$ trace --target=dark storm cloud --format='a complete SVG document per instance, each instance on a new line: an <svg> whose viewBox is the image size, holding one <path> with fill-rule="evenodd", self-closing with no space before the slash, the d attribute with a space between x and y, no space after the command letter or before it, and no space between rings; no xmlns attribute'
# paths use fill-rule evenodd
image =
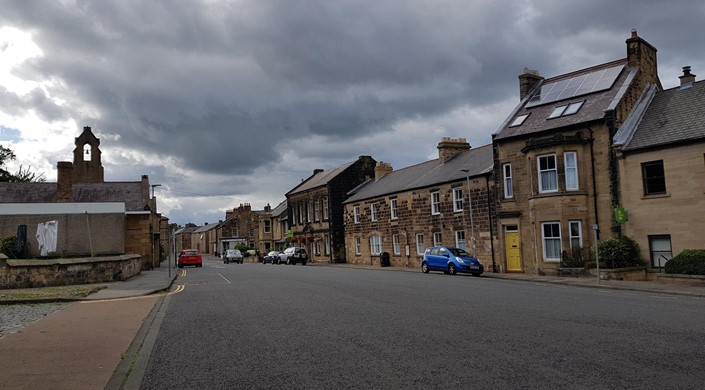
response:
<svg viewBox="0 0 705 390"><path fill-rule="evenodd" d="M12 71L18 78L56 81L21 97L0 87L0 110L13 116L31 108L47 121L70 118L112 137L111 145L170 163L138 166L141 172L150 172L150 180L172 184L188 193L238 194L257 190L257 178L247 179L253 172L279 169L279 181L308 176L311 167L292 167L291 160L326 169L367 154L401 168L433 155L439 136L464 136L477 146L491 142L491 135L518 101L518 76L525 66L549 77L626 57L626 41L632 28L658 49L659 69L664 85L673 87L682 65L692 65L694 74L705 74L705 41L701 39L705 4L700 1L579 1L442 0L194 1L0 1L0 24L27 30L44 53ZM403 150L393 145L370 144L364 140L386 133L402 136ZM412 123L415 132L428 125L427 139L406 138L399 125ZM200 190L184 172L190 170L213 176ZM278 183L282 195L296 182ZM115 164L130 164L129 155L117 157Z"/></svg>

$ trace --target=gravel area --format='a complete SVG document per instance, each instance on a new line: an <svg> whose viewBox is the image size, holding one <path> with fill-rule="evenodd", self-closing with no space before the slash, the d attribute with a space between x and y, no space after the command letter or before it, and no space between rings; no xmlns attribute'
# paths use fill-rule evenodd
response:
<svg viewBox="0 0 705 390"><path fill-rule="evenodd" d="M0 305L0 338L16 332L28 325L56 311L64 308L71 304L70 302L64 302L60 303L26 304Z"/></svg>

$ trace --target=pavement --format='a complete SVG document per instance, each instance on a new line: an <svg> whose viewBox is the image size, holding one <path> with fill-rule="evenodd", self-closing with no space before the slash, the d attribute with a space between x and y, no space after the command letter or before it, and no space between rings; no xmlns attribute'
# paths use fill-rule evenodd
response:
<svg viewBox="0 0 705 390"><path fill-rule="evenodd" d="M103 283L108 287L83 298L76 298L74 303L66 303L65 299L57 300L58 307L52 308L51 303L39 305L33 303L48 303L45 299L37 302L25 301L19 305L0 305L0 322L6 322L16 306L26 307L30 311L45 309L49 311L34 318L28 317L28 322L6 334L0 333L0 366L3 372L0 389L52 388L57 389L138 388L139 384L128 377L134 366L146 365L148 358L137 361L140 350L155 336L151 329L156 328L164 315L170 298L168 291L181 271L165 262L159 267L139 274L125 281ZM616 289L705 298L705 286L697 286L647 281L598 280L594 277L572 277L540 276L510 273L486 273L482 277L487 278L566 285L585 288ZM364 269L388 272L421 272L416 268L365 266L346 264L312 264L307 266L319 266ZM204 261L221 261L211 256L204 256Z"/></svg>

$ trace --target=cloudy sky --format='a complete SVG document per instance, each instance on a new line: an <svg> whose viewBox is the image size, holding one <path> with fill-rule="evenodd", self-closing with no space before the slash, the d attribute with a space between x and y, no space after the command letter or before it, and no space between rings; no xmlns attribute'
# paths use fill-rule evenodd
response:
<svg viewBox="0 0 705 390"><path fill-rule="evenodd" d="M18 159L9 165L11 172L21 165L42 173L48 181L56 181L56 162L72 160L73 140L88 125L100 139L106 181L138 181L144 173L157 185L158 210L178 224L214 222L224 218L225 211L247 201L256 209L282 202L285 193L317 168L330 169L363 155L390 162L396 169L437 157L437 144L443 136L464 137L474 146L485 145L518 101L518 76L526 66L548 77L626 57L626 41L632 28L658 49L659 74L665 89L677 85L682 66L690 65L694 74L705 76L705 2L699 1L434 0L160 0L83 1L79 0L0 0L0 144L15 151Z"/></svg>

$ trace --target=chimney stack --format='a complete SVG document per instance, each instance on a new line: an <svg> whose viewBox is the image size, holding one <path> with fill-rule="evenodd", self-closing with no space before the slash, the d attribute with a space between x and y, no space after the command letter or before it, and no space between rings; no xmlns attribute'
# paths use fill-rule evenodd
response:
<svg viewBox="0 0 705 390"><path fill-rule="evenodd" d="M439 157L442 163L443 162L457 154L468 150L472 147L470 145L465 138L457 138L443 137L441 141L437 147L439 151Z"/></svg>
<svg viewBox="0 0 705 390"><path fill-rule="evenodd" d="M642 82L646 84L660 84L658 80L657 61L657 49L642 38L638 36L636 29L632 29L630 38L626 40L627 48L627 66L634 67L638 67L644 79Z"/></svg>
<svg viewBox="0 0 705 390"><path fill-rule="evenodd" d="M544 78L540 76L538 71L524 68L523 73L518 76L520 84L520 101L523 101L526 96L534 89L534 87L544 80Z"/></svg>
<svg viewBox="0 0 705 390"><path fill-rule="evenodd" d="M61 161L57 163L57 183L56 202L73 202L73 165L71 162Z"/></svg>
<svg viewBox="0 0 705 390"><path fill-rule="evenodd" d="M381 161L379 161L375 166L375 181L379 180L386 175L392 172L393 168L391 164Z"/></svg>
<svg viewBox="0 0 705 390"><path fill-rule="evenodd" d="M690 88L695 81L696 74L691 74L691 67L689 66L685 66L681 69L683 70L683 75L679 76L680 82L680 89Z"/></svg>

